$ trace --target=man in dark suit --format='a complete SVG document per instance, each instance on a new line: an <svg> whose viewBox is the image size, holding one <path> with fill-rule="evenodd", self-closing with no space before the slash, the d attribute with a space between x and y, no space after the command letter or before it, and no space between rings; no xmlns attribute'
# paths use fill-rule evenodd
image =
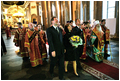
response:
<svg viewBox="0 0 120 81"><path fill-rule="evenodd" d="M83 45L85 43L84 36L83 35L83 31L81 27L80 29L80 20L78 19L75 20L76 25L72 30L74 35L77 35L81 37L83 41ZM76 56L77 68L82 69L81 65L79 61L79 59L81 56L83 52L83 47L85 46L81 45L79 45L76 49Z"/></svg>
<svg viewBox="0 0 120 81"><path fill-rule="evenodd" d="M2 36L1 34L1 36L1 56L4 56L2 55L7 53L6 47Z"/></svg>
<svg viewBox="0 0 120 81"><path fill-rule="evenodd" d="M48 28L46 32L47 32L47 36L49 47L50 61L50 70L49 71L52 76L53 76L54 67L57 61L58 61L59 65L59 79L65 79L63 78L64 70L64 56L63 58L64 54L63 56L64 52L63 40L62 35L62 28L61 30L58 26L58 21L56 17L54 17L51 19L52 25L52 26Z"/></svg>

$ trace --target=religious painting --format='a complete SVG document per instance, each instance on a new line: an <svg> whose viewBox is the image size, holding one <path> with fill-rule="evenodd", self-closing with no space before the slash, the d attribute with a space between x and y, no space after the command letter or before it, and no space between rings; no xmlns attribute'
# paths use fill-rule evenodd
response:
<svg viewBox="0 0 120 81"><path fill-rule="evenodd" d="M37 21L35 20L37 19L33 19L33 22Z"/></svg>
<svg viewBox="0 0 120 81"><path fill-rule="evenodd" d="M1 19L1 28L3 28L3 19Z"/></svg>
<svg viewBox="0 0 120 81"><path fill-rule="evenodd" d="M7 25L7 21L4 21L4 25Z"/></svg>
<svg viewBox="0 0 120 81"><path fill-rule="evenodd" d="M26 20L26 24L29 24L29 22L30 21Z"/></svg>
<svg viewBox="0 0 120 81"><path fill-rule="evenodd" d="M24 25L24 20L22 22Z"/></svg>
<svg viewBox="0 0 120 81"><path fill-rule="evenodd" d="M17 18L14 18L13 20L14 24L18 22Z"/></svg>
<svg viewBox="0 0 120 81"><path fill-rule="evenodd" d="M32 14L31 16L31 20L32 22L36 21L37 23L37 15L36 14Z"/></svg>

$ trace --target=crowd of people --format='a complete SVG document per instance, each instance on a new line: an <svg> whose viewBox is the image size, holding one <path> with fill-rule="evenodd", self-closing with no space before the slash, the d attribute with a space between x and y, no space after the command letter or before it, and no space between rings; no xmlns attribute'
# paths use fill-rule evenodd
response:
<svg viewBox="0 0 120 81"><path fill-rule="evenodd" d="M68 72L67 67L69 61L72 61L73 63L74 72L75 76L79 77L80 76L77 72L77 69L82 69L79 59L87 60L86 57L86 55L90 56L93 59L98 62L100 62L105 58L111 55L108 54L108 50L106 49L109 43L110 38L109 37L110 33L109 29L105 26L105 22L107 22L103 19L101 22L101 25L100 23L97 19L97 21L94 21L94 23L91 27L90 22L84 22L81 24L79 19L76 19L75 22L76 26L73 26L73 22L72 20L68 21L64 28L59 26L58 21L56 17L53 17L51 20L52 26L47 29L46 34L47 32L47 37L49 46L50 62L50 72L52 76L54 72L54 67L58 60L59 66L59 79L64 79L63 76L64 72ZM81 39L82 43L77 46L74 46L76 45L70 43L70 37L72 37L73 36L79 36L82 40ZM75 39L77 39L76 37Z"/></svg>
<svg viewBox="0 0 120 81"><path fill-rule="evenodd" d="M47 38L46 40L46 35L44 31L41 29L41 25L39 23L38 25L35 23L30 23L29 25L29 29L27 30L26 28L22 27L22 23L20 22L18 22L18 27L20 27L16 30L13 42L16 44L14 45L20 48L20 53L22 58L23 56L23 60L29 59L30 56L31 67L32 65L32 67L36 67L36 66L41 64L42 66L43 62L42 59L47 58L47 54L46 43Z"/></svg>
<svg viewBox="0 0 120 81"><path fill-rule="evenodd" d="M81 65L79 60L81 59L85 61L87 61L86 56L88 56L95 60L95 61L100 62L105 58L106 60L106 57L110 56L108 53L108 46L110 38L109 37L110 33L109 29L105 26L106 22L104 18L100 23L98 20L93 22L93 25L90 24L90 22L85 22L81 23L79 19L75 19L75 22L76 26L73 26L73 21L71 20L66 22L68 23L63 27L60 25L60 23L56 17L52 17L51 22L52 23L50 27L47 28L46 32L42 30L41 24L37 24L36 22L30 23L29 22L29 27L28 31L27 29L23 27L21 22L18 22L18 27L20 27L16 30L13 42L16 44L14 45L20 48L20 53L22 58L23 56L23 60L29 59L30 58L31 65L32 67L36 67L37 65L41 65L43 64L43 60L41 59L48 58L46 45L47 41L49 46L49 51L50 67L49 71L52 77L54 76L54 66L55 66L57 62L59 66L59 79L64 79L64 72L66 73L68 72L67 67L69 61L73 62L73 67L75 76L80 77L80 76L77 71L77 69L82 69ZM72 37L73 35L74 41L75 40L79 38L75 38L74 37L77 36L79 36L81 39L82 43L76 46L70 42L70 37ZM8 38L8 33L7 36Z"/></svg>

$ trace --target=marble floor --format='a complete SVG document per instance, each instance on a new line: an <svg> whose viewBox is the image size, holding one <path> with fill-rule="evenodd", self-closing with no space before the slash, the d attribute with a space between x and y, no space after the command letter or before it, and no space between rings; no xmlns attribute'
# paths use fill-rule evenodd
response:
<svg viewBox="0 0 120 81"><path fill-rule="evenodd" d="M7 50L7 54L2 56L1 59L1 80L53 80L51 79L56 80L58 80L58 66L55 67L54 72L54 76L55 74L54 78L51 78L48 71L49 71L49 63L48 59L44 60L44 64L42 66L40 65L36 67L32 68L29 59L24 61L20 56L15 53L15 51L19 49L18 47L15 47L13 41L14 35L12 35L11 39L7 39L6 36L6 34L2 34ZM68 73L66 73L64 74L64 78L67 80L98 80L97 78L91 75L83 70L79 70L78 68L78 72L80 75L80 77L76 77L73 73L73 68L71 63L69 63L68 68ZM113 38L110 42L111 50L112 58L111 56L106 59L113 62L114 62L118 64L119 64L119 41L117 40L113 40ZM110 50L109 48L109 52L110 54Z"/></svg>

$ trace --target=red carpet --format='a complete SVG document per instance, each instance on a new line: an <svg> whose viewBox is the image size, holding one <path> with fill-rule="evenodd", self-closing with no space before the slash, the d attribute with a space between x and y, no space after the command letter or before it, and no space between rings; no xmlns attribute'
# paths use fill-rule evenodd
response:
<svg viewBox="0 0 120 81"><path fill-rule="evenodd" d="M101 80L119 80L119 65L115 63L111 62L107 60L103 60L103 62L99 63L88 57L87 58L88 62L81 62L81 64L84 70L94 76ZM49 47L48 46L48 42L46 44L47 46L47 50Z"/></svg>
<svg viewBox="0 0 120 81"><path fill-rule="evenodd" d="M88 62L81 62L81 64L84 70L91 74L99 79L104 80L119 80L119 65L115 63L111 62L107 60L103 60L103 62L99 63L95 61L90 58L87 58Z"/></svg>

